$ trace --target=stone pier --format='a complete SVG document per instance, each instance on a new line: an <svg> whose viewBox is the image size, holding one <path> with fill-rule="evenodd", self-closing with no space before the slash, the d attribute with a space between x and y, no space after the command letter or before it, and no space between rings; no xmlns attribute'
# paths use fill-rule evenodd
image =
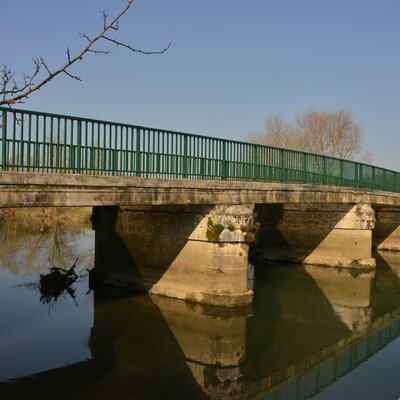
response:
<svg viewBox="0 0 400 400"><path fill-rule="evenodd" d="M373 233L373 245L377 250L388 251L400 251L400 208L396 207L375 207L376 215L376 226Z"/></svg>
<svg viewBox="0 0 400 400"><path fill-rule="evenodd" d="M292 204L258 205L255 209L257 220L261 227L252 250L252 254L255 259L260 259L277 261L282 260L298 262L308 264L350 268L375 268L375 261L371 254L372 248L372 231L375 221L374 212L369 204L361 203L353 205L335 204L306 204Z"/></svg>
<svg viewBox="0 0 400 400"><path fill-rule="evenodd" d="M95 207L93 218L96 238L95 251L96 257L95 266L98 273L105 282L127 287L136 290L145 290L153 294L181 299L206 304L229 307L245 306L251 304L254 292L249 288L249 264L248 258L249 244L253 241L256 228L253 215L253 206L209 206L175 206Z"/></svg>

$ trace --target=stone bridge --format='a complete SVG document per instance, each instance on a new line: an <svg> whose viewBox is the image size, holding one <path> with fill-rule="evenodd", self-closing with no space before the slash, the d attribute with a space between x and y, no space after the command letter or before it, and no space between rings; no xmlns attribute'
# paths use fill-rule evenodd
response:
<svg viewBox="0 0 400 400"><path fill-rule="evenodd" d="M370 249L399 250L400 200L400 173L367 164L310 153L168 130L64 115L0 107L0 207L93 206L93 224L96 231L96 270L103 280L158 294L202 303L225 306L245 306L253 300L251 260L285 260L350 269L354 274L373 273L375 263Z"/></svg>
<svg viewBox="0 0 400 400"><path fill-rule="evenodd" d="M173 179L2 171L0 175L0 207L93 207L93 224L96 234L96 276L107 282L157 294L207 304L231 307L250 305L253 297L251 261L256 260L284 260L351 270L352 274L374 274L375 262L371 250L400 250L400 194L394 192L324 185L214 180Z"/></svg>

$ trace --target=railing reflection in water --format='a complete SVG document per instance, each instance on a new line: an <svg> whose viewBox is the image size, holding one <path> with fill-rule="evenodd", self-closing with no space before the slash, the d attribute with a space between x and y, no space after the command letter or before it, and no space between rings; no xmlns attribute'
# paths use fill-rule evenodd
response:
<svg viewBox="0 0 400 400"><path fill-rule="evenodd" d="M161 297L144 295L128 296L120 292L96 290L94 299L93 322L89 343L92 360L66 367L68 371L60 372L59 381L64 382L65 376L83 368L85 374L75 374L76 381L67 388L73 395L95 396L113 388L113 397L117 399L133 395L154 398L167 391L179 397L226 399L256 398L273 399L304 399L316 394L324 388L358 366L400 335L400 273L400 253L380 253L375 256L378 262L376 274L354 276L343 271L313 267L256 265L255 288L256 297L252 307L236 310L221 310ZM37 375L35 380L22 378L21 385L33 385L34 381L48 385L55 375L54 370ZM1 383L0 394L11 389L11 383ZM13 263L8 257L7 266ZM84 376L91 376L90 383ZM16 379L13 388L19 386ZM25 243L36 243L30 240Z"/></svg>

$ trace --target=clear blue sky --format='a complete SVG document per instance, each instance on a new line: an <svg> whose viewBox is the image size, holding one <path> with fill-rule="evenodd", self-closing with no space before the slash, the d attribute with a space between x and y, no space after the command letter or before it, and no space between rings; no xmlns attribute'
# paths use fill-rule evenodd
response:
<svg viewBox="0 0 400 400"><path fill-rule="evenodd" d="M267 117L278 114L293 122L297 113L311 108L325 110L348 108L365 133L366 145L373 151L374 164L400 171L400 0L275 0L135 0L134 6L122 20L118 38L143 49L160 49L171 41L173 46L162 56L145 56L106 46L113 51L109 56L90 55L71 70L83 79L82 83L64 77L59 77L30 98L21 108L92 117L241 140L249 132L262 130ZM30 71L32 57L43 56L50 66L57 66L66 59L65 50L68 44L72 52L77 51L84 43L78 32L97 33L101 27L100 10L107 9L112 16L125 4L124 0L0 0L0 63L12 67L18 75Z"/></svg>

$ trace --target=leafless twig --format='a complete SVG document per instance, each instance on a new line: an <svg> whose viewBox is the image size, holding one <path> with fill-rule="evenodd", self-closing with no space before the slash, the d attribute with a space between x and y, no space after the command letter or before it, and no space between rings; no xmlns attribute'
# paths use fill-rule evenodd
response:
<svg viewBox="0 0 400 400"><path fill-rule="evenodd" d="M17 103L23 103L32 93L37 91L57 76L61 74L65 74L75 80L82 81L82 79L68 71L71 66L77 62L82 60L87 53L107 55L111 51L94 48L94 45L102 40L138 53L146 55L162 54L170 48L171 42L166 47L159 51L146 51L137 49L130 45L105 35L111 31L119 31L119 22L125 13L130 9L133 4L134 0L127 0L125 7L109 22L107 11L102 12L101 17L103 21L102 31L92 38L84 32L79 35L88 42L86 45L79 53L73 56L68 46L66 51L67 57L67 62L59 68L53 70L48 66L43 57L33 59L34 68L31 75L23 74L22 78L22 82L18 83L14 80L14 75L11 69L4 64L0 72L0 105L6 105L10 106ZM35 82L42 71L45 75L39 82Z"/></svg>

